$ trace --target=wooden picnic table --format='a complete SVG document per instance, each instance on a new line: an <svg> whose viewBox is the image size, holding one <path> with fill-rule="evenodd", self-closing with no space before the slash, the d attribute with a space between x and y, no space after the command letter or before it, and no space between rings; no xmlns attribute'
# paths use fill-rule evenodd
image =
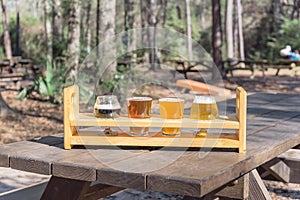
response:
<svg viewBox="0 0 300 200"><path fill-rule="evenodd" d="M295 68L300 66L300 62L299 61L285 60L273 61L263 60L265 59L259 60L250 60L228 59L223 61L224 66L225 64L226 74L229 73L233 76L233 71L238 70L250 70L251 72L251 77L254 77L254 70L256 69L260 70L263 74L264 77L265 75L265 71L269 68L277 69L276 70L275 76L278 76L281 69L286 69L293 70L293 72L296 76L297 69ZM240 66L243 65L245 66Z"/></svg>
<svg viewBox="0 0 300 200"><path fill-rule="evenodd" d="M42 174L47 174L52 176L43 194L41 199L77 199L94 194L99 198L126 188L134 188L140 190L150 190L183 195L193 197L205 197L209 198L213 195L231 197L237 194L240 198L259 199L270 199L266 190L257 172L256 168L292 148L300 143L300 95L274 94L258 93L248 96L247 146L247 153L238 153L234 150L210 149L197 149L167 148L160 150L156 148L149 149L145 148L92 147L87 149L76 147L70 150L63 150L63 139L62 135L49 136L28 141L23 141L0 146L0 166ZM235 112L235 100L226 101L228 107L227 112ZM172 155L181 154L173 160ZM91 187L91 183L97 183Z"/></svg>
<svg viewBox="0 0 300 200"><path fill-rule="evenodd" d="M188 75L186 75L190 72L210 72L211 74L212 70L212 66L208 66L213 63L206 63L203 61L188 60L170 59L172 60L167 60L167 61L176 63L175 64L175 72L178 72L183 74L185 79L188 79ZM203 68L196 68L197 66L201 66Z"/></svg>

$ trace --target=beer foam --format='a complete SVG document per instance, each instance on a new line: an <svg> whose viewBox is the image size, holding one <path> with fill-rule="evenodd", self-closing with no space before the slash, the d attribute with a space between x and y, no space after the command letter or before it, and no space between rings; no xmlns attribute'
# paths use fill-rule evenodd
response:
<svg viewBox="0 0 300 200"><path fill-rule="evenodd" d="M95 106L94 104L94 108L98 109L107 110L112 110L121 109L119 105L107 104L96 104Z"/></svg>
<svg viewBox="0 0 300 200"><path fill-rule="evenodd" d="M209 104L216 103L216 101L214 97L212 96L195 96L193 103Z"/></svg>
<svg viewBox="0 0 300 200"><path fill-rule="evenodd" d="M130 100L139 101L150 101L153 99L150 97L131 97L126 99L128 100L126 101L132 101Z"/></svg>
<svg viewBox="0 0 300 200"><path fill-rule="evenodd" d="M184 100L184 99L172 97L169 97L165 98L161 98L160 97L159 102L183 102Z"/></svg>

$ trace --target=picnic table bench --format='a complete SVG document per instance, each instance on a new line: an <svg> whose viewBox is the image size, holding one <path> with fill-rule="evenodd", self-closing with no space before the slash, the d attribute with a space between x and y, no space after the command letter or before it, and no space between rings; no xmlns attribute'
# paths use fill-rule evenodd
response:
<svg viewBox="0 0 300 200"><path fill-rule="evenodd" d="M140 190L150 190L184 195L188 198L195 197L211 198L215 196L243 199L271 199L257 172L256 168L285 152L295 146L300 144L300 95L256 93L248 97L247 146L246 153L239 153L235 151L218 149L176 148L166 148L162 150L155 148L106 147L102 146L87 148L76 147L67 151L63 147L63 134L44 137L0 146L0 166L42 174L47 174L52 176L42 195L41 199L67 199L92 198L92 194L99 198L126 188L134 188ZM224 102L218 104L226 104L228 113L235 113L235 100ZM170 159L174 155L180 153L176 159Z"/></svg>
<svg viewBox="0 0 300 200"><path fill-rule="evenodd" d="M0 86L3 87L7 88L11 85L19 87L21 87L24 85L32 84L32 81L37 74L39 70L39 67L32 65L32 60L28 59L23 59L19 57L17 57L10 60L9 59L5 59L1 61L0 62Z"/></svg>
<svg viewBox="0 0 300 200"><path fill-rule="evenodd" d="M246 60L232 59L228 59L223 61L224 66L226 71L226 74L230 73L231 76L233 76L233 71L238 70L250 70L251 72L251 77L254 77L254 73L255 69L257 69L263 73L263 76L265 76L265 71L267 71L269 67L270 68L276 69L276 71L275 75L278 76L281 69L285 69L294 70L293 74L294 72L295 76L297 71L296 67L300 67L300 63L299 61L285 60L274 61L262 60Z"/></svg>

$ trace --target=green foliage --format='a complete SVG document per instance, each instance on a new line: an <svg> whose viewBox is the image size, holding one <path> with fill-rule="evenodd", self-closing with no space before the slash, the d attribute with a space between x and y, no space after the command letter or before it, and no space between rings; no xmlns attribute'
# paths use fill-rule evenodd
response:
<svg viewBox="0 0 300 200"><path fill-rule="evenodd" d="M28 96L32 95L34 92L40 95L41 98L49 100L52 103L61 103L62 101L62 90L65 84L65 79L68 67L63 67L59 65L58 66L54 65L51 65L51 63L47 62L46 67L45 75L43 76L39 76L34 82L33 86L29 88L24 88L19 94L17 99L21 100Z"/></svg>
<svg viewBox="0 0 300 200"><path fill-rule="evenodd" d="M122 67L118 67L118 70L120 70L120 68L122 68L122 71L120 71L112 72L112 76L113 78L109 80L105 81L101 84L101 89L104 93L108 93L112 92L117 85L118 85L121 80L125 80L123 79L130 73L130 69L125 66L122 66Z"/></svg>
<svg viewBox="0 0 300 200"><path fill-rule="evenodd" d="M275 35L272 35L268 37L266 52L263 53L265 53L265 57L269 60L273 60L275 62L279 59L280 59L279 51L287 45L291 45L293 49L293 50L298 49L300 48L300 34L299 32L300 24L299 20L292 20L285 18L283 18L283 22L281 26L281 28L278 32L279 36Z"/></svg>

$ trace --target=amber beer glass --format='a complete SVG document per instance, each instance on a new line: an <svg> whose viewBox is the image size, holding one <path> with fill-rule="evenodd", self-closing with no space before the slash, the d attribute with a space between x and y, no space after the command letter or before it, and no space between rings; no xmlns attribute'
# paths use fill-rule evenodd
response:
<svg viewBox="0 0 300 200"><path fill-rule="evenodd" d="M218 116L218 109L215 98L212 96L195 96L191 109L190 114L190 118L194 119L203 120L212 120L217 118ZM197 131L197 135L200 136L206 136L207 132L207 130L203 128L199 130L201 131Z"/></svg>
<svg viewBox="0 0 300 200"><path fill-rule="evenodd" d="M152 98L148 97L133 97L127 99L128 109L128 117L131 118L135 118L139 119L150 118L150 114L152 102ZM147 127L130 127L130 134L133 136L144 136L148 135L149 131L149 128Z"/></svg>
<svg viewBox="0 0 300 200"><path fill-rule="evenodd" d="M184 99L178 98L161 98L160 100L159 98L160 112L160 117L166 119L180 119L183 117L184 107ZM170 127L172 128L167 127L163 127L162 130L163 135L167 136L171 136L180 134L180 132L181 128L177 127L176 128Z"/></svg>

